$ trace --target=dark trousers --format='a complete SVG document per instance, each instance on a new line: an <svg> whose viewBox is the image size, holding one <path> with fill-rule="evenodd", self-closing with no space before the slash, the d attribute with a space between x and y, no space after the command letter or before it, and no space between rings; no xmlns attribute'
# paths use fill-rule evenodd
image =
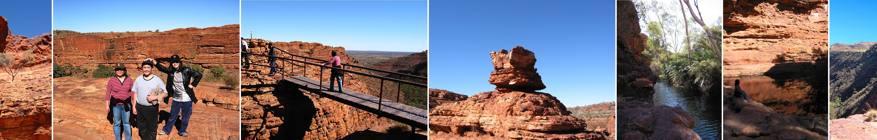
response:
<svg viewBox="0 0 877 140"><path fill-rule="evenodd" d="M241 55L243 67L247 69L249 69L250 61L249 57L249 53L247 52L242 52L242 57Z"/></svg>
<svg viewBox="0 0 877 140"><path fill-rule="evenodd" d="M137 122L138 132L141 140L155 140L157 134L158 110L159 110L157 105L151 106L145 106L137 104L136 107L138 113L136 119L137 117Z"/></svg>
<svg viewBox="0 0 877 140"><path fill-rule="evenodd" d="M274 74L276 71L276 66L277 68L276 62L276 58L269 58L270 70L270 74Z"/></svg>
<svg viewBox="0 0 877 140"><path fill-rule="evenodd" d="M338 84L338 90L339 92L343 92L342 86L343 74L341 74L340 70L337 69L339 68L335 68L333 67L331 71L330 80L330 85L329 90L332 91L334 90L334 85L336 80Z"/></svg>
<svg viewBox="0 0 877 140"><path fill-rule="evenodd" d="M177 120L177 119L180 115L182 116L181 121L181 126L178 127L178 134L186 133L188 123L192 113L192 106L193 102L192 101L186 102L181 102L173 101L171 107L170 117L168 119L163 129L163 130L166 134L170 134L171 131Z"/></svg>

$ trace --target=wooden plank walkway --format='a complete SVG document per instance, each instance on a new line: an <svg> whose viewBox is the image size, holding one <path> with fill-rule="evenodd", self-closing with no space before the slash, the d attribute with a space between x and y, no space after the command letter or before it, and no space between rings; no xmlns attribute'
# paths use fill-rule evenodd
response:
<svg viewBox="0 0 877 140"><path fill-rule="evenodd" d="M386 117L421 129L426 129L428 121L427 117L428 113L427 110L418 108L384 99L379 104L379 98L374 96L364 94L345 88L342 90L346 93L341 93L332 91L328 91L328 84L323 84L323 88L320 88L319 82L302 76L295 76L295 77L284 79L283 82L287 82L293 86L310 91L314 93L318 93L322 96L327 97L340 102L378 115L382 117Z"/></svg>

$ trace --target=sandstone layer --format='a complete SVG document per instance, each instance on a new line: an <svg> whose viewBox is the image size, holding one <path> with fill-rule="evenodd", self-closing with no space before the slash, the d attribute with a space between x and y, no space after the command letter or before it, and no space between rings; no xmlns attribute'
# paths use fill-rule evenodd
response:
<svg viewBox="0 0 877 140"><path fill-rule="evenodd" d="M519 46L509 51L504 50L489 53L493 61L494 70L491 74L489 82L496 86L496 90L477 94L464 100L458 101L461 97L451 95L452 101L435 106L430 112L430 135L436 134L436 139L455 139L461 137L486 137L490 139L504 138L509 139L610 139L607 131L597 132L587 129L587 123L579 118L575 118L559 100L547 93L535 92L537 90L546 88L534 66L536 61L534 53ZM435 96L439 96L440 90L436 90Z"/></svg>
<svg viewBox="0 0 877 140"><path fill-rule="evenodd" d="M69 64L75 66L93 67L99 64L109 65L116 64L125 64L130 67L135 67L147 57L158 58L167 58L175 54L180 55L186 63L201 65L206 68L215 67L222 67L228 70L239 69L239 25L233 24L218 27L196 28L182 28L165 31L119 32L107 32L81 33L73 31L61 30L55 31L56 39L54 50L55 63L61 65Z"/></svg>
<svg viewBox="0 0 877 140"><path fill-rule="evenodd" d="M779 0L756 1L750 0L724 0L724 18L723 61L724 69L723 76L728 77L734 77L748 75L761 75L779 64L791 63L812 62L827 54L828 48L828 13L827 0L815 0L801 1Z"/></svg>
<svg viewBox="0 0 877 140"><path fill-rule="evenodd" d="M33 38L29 38L19 35L14 35L4 17L0 16L0 50L9 60L11 65L1 68L5 70L12 69L15 73L0 72L0 107L0 139L51 139L51 105L52 107L51 84L52 80L51 73L51 35L46 34L37 36Z"/></svg>
<svg viewBox="0 0 877 140"><path fill-rule="evenodd" d="M464 100L468 98L467 96L441 89L429 89L429 103L430 109L432 109L436 106L444 104L456 102Z"/></svg>

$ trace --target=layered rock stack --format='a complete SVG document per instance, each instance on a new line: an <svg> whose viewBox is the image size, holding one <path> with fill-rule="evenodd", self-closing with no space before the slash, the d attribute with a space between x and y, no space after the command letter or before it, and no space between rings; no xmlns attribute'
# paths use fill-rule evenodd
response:
<svg viewBox="0 0 877 140"><path fill-rule="evenodd" d="M586 129L586 122L570 115L570 111L557 99L547 93L534 92L545 87L534 67L536 59L534 53L519 46L510 51L504 50L490 53L492 58L495 70L491 73L489 83L496 85L497 90L478 94L461 101L436 106L430 113L430 133L445 133L456 136L492 137L518 139L607 139L607 132L593 132Z"/></svg>

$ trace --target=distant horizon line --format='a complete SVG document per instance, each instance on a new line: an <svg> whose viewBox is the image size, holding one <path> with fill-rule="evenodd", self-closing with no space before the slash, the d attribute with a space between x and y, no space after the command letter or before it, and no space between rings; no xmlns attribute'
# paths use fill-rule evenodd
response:
<svg viewBox="0 0 877 140"><path fill-rule="evenodd" d="M180 29L186 29L190 28L201 29L212 28L230 26L236 25L239 26L241 25L239 23L235 23L233 24L214 25L210 26L196 26L182 27L178 27L167 29L160 29L140 30L136 30L116 31L89 31L83 32L75 30L69 29L63 29L59 28L55 29L52 29L51 32L62 31L71 31L81 33L108 33L129 32L147 32L156 30L160 30L160 32L164 32L169 31ZM240 30L239 33L240 35Z"/></svg>

